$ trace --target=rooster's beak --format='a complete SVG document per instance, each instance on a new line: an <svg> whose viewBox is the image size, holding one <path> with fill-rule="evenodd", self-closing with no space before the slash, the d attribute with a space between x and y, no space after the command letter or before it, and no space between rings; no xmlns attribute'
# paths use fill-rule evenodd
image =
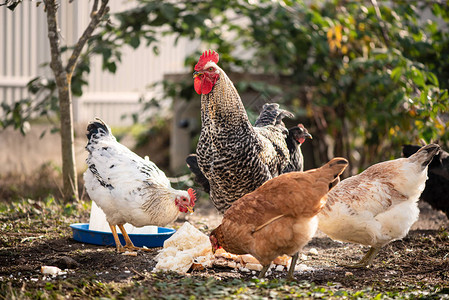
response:
<svg viewBox="0 0 449 300"><path fill-rule="evenodd" d="M195 71L193 74L193 78L195 78L203 74L203 72L201 71Z"/></svg>
<svg viewBox="0 0 449 300"><path fill-rule="evenodd" d="M192 206L186 206L187 210L191 213L195 212L194 211Z"/></svg>

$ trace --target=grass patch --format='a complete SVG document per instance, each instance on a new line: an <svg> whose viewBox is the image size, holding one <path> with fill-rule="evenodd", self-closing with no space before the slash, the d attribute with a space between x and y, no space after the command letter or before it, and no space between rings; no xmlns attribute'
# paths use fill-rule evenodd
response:
<svg viewBox="0 0 449 300"><path fill-rule="evenodd" d="M134 279L123 283L110 282L106 283L94 279L77 282L57 280L30 285L25 285L21 288L16 288L10 283L0 283L0 295L4 299L20 299L24 298L37 299L61 299L66 296L72 298L131 299L171 299L175 300L190 299L290 299L294 298L325 299L335 298L348 299L414 299L418 298L435 299L449 298L449 289L437 287L425 290L416 290L410 289L399 291L383 291L367 288L357 291L338 288L338 284L330 283L326 286L319 286L307 281L291 282L284 280L263 280L255 279L245 280L239 279L225 280L195 276L183 276L166 273L153 273L146 275L145 279L138 280Z"/></svg>

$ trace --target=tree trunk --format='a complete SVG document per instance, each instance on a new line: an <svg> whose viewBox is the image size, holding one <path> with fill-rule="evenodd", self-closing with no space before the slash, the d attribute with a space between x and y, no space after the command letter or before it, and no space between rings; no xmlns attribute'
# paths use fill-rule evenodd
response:
<svg viewBox="0 0 449 300"><path fill-rule="evenodd" d="M61 126L60 130L61 138L62 160L63 185L63 196L66 201L73 197L78 201L77 176L74 151L74 142L73 121L72 104L70 88L70 80L64 68L61 58L61 53L56 13L57 9L57 5L55 0L44 0L47 13L48 35L51 52L51 61L50 66L54 74L58 90L60 113L60 120Z"/></svg>
<svg viewBox="0 0 449 300"><path fill-rule="evenodd" d="M56 13L58 5L55 0L44 0L47 14L48 34L51 52L51 61L50 66L54 74L56 83L58 90L60 113L60 122L61 126L60 131L61 136L62 158L63 184L63 196L65 200L73 199L78 200L78 190L76 166L75 162L74 147L73 114L72 108L71 85L71 79L78 59L84 46L101 20L109 11L108 5L108 0L101 0L101 7L98 9L99 0L94 0L93 7L91 13L91 20L88 26L76 44L65 68L64 68L61 57L61 53Z"/></svg>

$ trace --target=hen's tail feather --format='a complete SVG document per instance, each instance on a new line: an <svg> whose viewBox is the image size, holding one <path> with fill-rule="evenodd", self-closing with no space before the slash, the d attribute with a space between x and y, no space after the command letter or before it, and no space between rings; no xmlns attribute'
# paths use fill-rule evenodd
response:
<svg viewBox="0 0 449 300"><path fill-rule="evenodd" d="M279 108L279 104L275 103L266 103L265 105L264 103L262 110L259 115L259 116L255 122L254 126L257 127L261 127L269 125L279 125L283 126L284 125L282 121L282 119L286 117L290 118L294 117L293 113L290 112L286 110L282 109Z"/></svg>
<svg viewBox="0 0 449 300"><path fill-rule="evenodd" d="M104 121L99 118L95 118L95 120L88 125L87 130L86 136L89 141L89 143L94 135L96 137L110 135L110 131L109 128Z"/></svg>
<svg viewBox="0 0 449 300"><path fill-rule="evenodd" d="M331 173L334 179L334 181L338 179L348 165L348 161L344 158L339 157L335 158L334 158L325 165L323 167L327 166L328 167L331 169Z"/></svg>
<svg viewBox="0 0 449 300"><path fill-rule="evenodd" d="M194 180L197 184L201 185L203 189L206 193L210 193L210 185L208 180L204 175L198 165L197 157L195 154L191 154L186 158L186 162L190 170L195 176Z"/></svg>

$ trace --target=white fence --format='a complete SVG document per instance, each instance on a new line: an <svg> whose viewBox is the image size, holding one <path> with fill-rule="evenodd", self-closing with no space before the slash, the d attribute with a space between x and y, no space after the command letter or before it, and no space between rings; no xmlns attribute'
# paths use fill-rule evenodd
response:
<svg viewBox="0 0 449 300"><path fill-rule="evenodd" d="M102 70L100 57L94 57L91 66L91 72L88 79L89 86L83 90L83 97L74 100L74 117L76 122L86 122L97 116L104 118L111 125L124 125L130 122L130 118L121 120L122 114L130 114L141 109L138 100L144 94L151 96L153 92L148 90L147 86L162 79L165 73L180 73L189 71L184 66L184 58L198 48L200 42L194 42L184 39L180 39L175 47L173 37L162 37L159 45L160 55L156 56L150 48L140 47L136 50L129 47L123 49L122 61L118 66L116 74L112 74ZM4 7L0 7L0 102L12 103L27 96L26 84L30 79L40 75L51 75L49 68L41 68L40 65L50 60L47 33L46 17L43 6L36 7L36 1L25 1L11 11ZM61 44L73 45L82 33L89 21L89 17L92 1L75 1L70 4L66 1L61 1L61 6L59 10L59 24L61 31ZM110 1L111 12L117 12L133 6L134 2Z"/></svg>

